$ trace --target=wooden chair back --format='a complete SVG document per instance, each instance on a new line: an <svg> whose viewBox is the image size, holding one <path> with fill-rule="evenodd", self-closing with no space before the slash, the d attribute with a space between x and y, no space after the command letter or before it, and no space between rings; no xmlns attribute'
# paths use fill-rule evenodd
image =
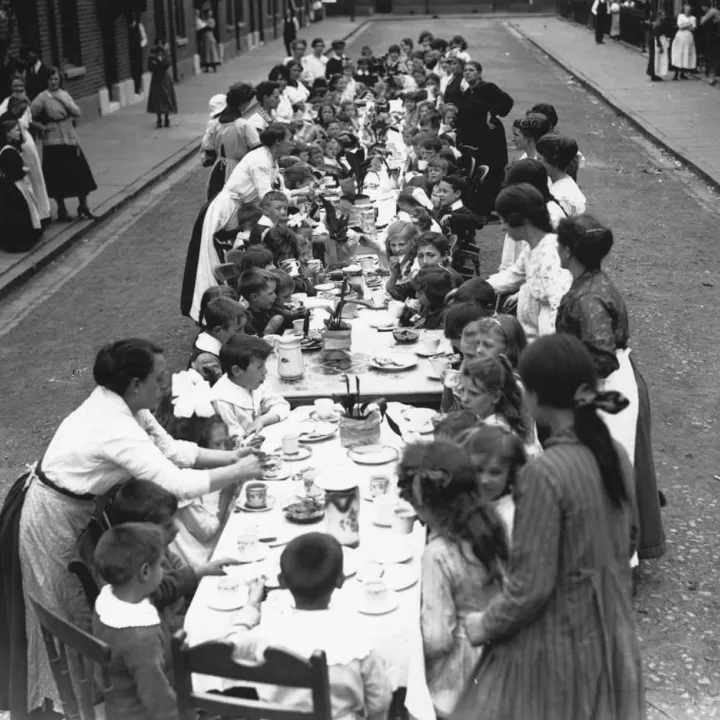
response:
<svg viewBox="0 0 720 720"><path fill-rule="evenodd" d="M258 665L242 664L233 659L233 645L225 642L207 642L191 648L187 645L184 632L175 634L172 643L176 693L181 717L191 717L193 711L202 710L214 715L262 720L331 720L331 709L328 670L325 652L317 651L307 660L292 653L275 648L268 648L265 652L265 662ZM307 712L268 702L193 691L191 673L195 673L255 684L265 684L309 690L312 697L312 711Z"/></svg>
<svg viewBox="0 0 720 720"><path fill-rule="evenodd" d="M216 280L219 284L223 284L229 280L234 279L240 276L240 270L239 266L233 263L225 263L213 268L213 274Z"/></svg>
<svg viewBox="0 0 720 720"><path fill-rule="evenodd" d="M68 570L77 576L83 588L90 608L93 607L99 593L99 587L93 570L94 564L93 559L95 548L101 536L110 525L103 513L92 517L88 525L81 534L76 544L75 556L68 565Z"/></svg>
<svg viewBox="0 0 720 720"><path fill-rule="evenodd" d="M38 617L51 668L60 696L66 720L95 719L95 714L93 702L95 697L96 678L100 684L99 688L106 700L104 717L108 720L121 720L114 711L112 702L106 702L112 696L112 688L109 678L108 669L110 665L112 653L109 646L65 620L46 608L34 599L29 598ZM68 648L78 654L82 660L82 673L79 700L76 694L70 674L68 659Z"/></svg>

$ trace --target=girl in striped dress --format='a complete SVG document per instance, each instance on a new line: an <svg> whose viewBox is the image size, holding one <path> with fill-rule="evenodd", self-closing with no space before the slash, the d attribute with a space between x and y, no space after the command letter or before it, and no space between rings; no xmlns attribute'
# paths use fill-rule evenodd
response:
<svg viewBox="0 0 720 720"><path fill-rule="evenodd" d="M629 564L636 524L633 470L624 449L614 443L597 410L616 413L627 404L618 393L599 393L593 360L582 342L573 336L555 334L540 338L525 350L518 365L534 420L551 430L543 454L531 459L520 475L515 490L516 508L512 547L502 591L483 612L466 617L465 626L473 644L487 647L453 716L459 720L487 718L501 720L641 720L645 715L641 660L631 601L631 573Z"/></svg>

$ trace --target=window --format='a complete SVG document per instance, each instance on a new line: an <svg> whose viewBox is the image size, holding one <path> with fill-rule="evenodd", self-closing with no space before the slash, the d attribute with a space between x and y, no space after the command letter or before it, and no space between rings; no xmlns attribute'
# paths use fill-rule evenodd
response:
<svg viewBox="0 0 720 720"><path fill-rule="evenodd" d="M79 28L77 5L77 0L60 0L59 4L60 24L64 64L78 67L82 65L81 46Z"/></svg>
<svg viewBox="0 0 720 720"><path fill-rule="evenodd" d="M185 12L185 9L183 0L175 0L174 9L175 31L176 38L186 38L187 36Z"/></svg>

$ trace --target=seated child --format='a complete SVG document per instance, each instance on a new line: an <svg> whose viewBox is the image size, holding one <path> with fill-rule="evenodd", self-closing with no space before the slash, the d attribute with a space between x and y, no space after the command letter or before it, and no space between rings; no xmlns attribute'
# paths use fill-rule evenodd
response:
<svg viewBox="0 0 720 720"><path fill-rule="evenodd" d="M471 412L467 410L455 410L449 412L434 423L434 440L444 440L458 444L462 444L467 438L478 426L478 421L475 415Z"/></svg>
<svg viewBox="0 0 720 720"><path fill-rule="evenodd" d="M273 264L279 267L283 261L293 259L299 259L299 247L298 238L295 232L289 227L285 225L278 225L267 230L261 243L271 251L273 258Z"/></svg>
<svg viewBox="0 0 720 720"><path fill-rule="evenodd" d="M224 450L228 443L228 434L226 426L215 412L211 400L209 384L196 383L192 372L174 374L172 380L172 392L163 394L156 415L159 422L173 438L192 442L205 449ZM171 550L188 565L195 568L208 562L229 514L238 489L236 485L230 485L222 491L190 500L180 501L175 523L178 534L171 543Z"/></svg>
<svg viewBox="0 0 720 720"><path fill-rule="evenodd" d="M463 340L474 343L477 351L497 357L503 355L507 358L515 374L520 355L527 345L527 340L521 324L515 317L504 314L499 314L492 317L480 318L466 326L463 333Z"/></svg>
<svg viewBox="0 0 720 720"><path fill-rule="evenodd" d="M527 461L527 455L521 439L514 433L500 426L489 426L485 425L473 431L461 441L468 454L475 471L479 495L485 500L493 504L497 513L504 523L509 541L512 537L515 506L512 491L519 473Z"/></svg>
<svg viewBox="0 0 720 720"><path fill-rule="evenodd" d="M415 187L421 187L427 195L428 199L432 199L433 191L446 176L448 172L448 162L442 158L434 158L428 162L427 168L422 175L418 175L414 177L409 181L408 186Z"/></svg>
<svg viewBox="0 0 720 720"><path fill-rule="evenodd" d="M262 243L269 229L273 228L278 225L285 225L288 215L288 198L283 192L277 191L270 191L264 195L260 203L260 209L263 214L251 230L247 246L251 247Z"/></svg>
<svg viewBox="0 0 720 720"><path fill-rule="evenodd" d="M482 353L472 360L463 362L461 373L461 391L460 398L463 408L471 411L485 424L500 425L516 433L526 445L529 452L534 441L532 423L527 412L522 392L514 376L511 365L506 357L502 355L495 357Z"/></svg>
<svg viewBox="0 0 720 720"><path fill-rule="evenodd" d="M101 577L107 584L102 588L95 604L92 621L93 635L112 648L111 665L108 672L113 691L105 699L118 718L141 718L149 720L175 720L179 718L176 697L172 682L171 629L150 598L159 587L163 577L162 561L165 553L165 538L161 527L147 523L126 523L108 529L100 539L94 553L94 561Z"/></svg>
<svg viewBox="0 0 720 720"><path fill-rule="evenodd" d="M343 550L337 540L329 534L313 532L292 539L283 551L280 560L280 582L292 595L294 602L288 612L261 619L241 617L228 640L235 645L235 658L239 661L262 662L266 647L276 647L309 658L315 650L325 651L327 659L333 719L365 718L369 720L385 720L392 698L387 670L354 617L348 615L346 611L329 607L333 592L343 584ZM257 691L263 700L306 712L312 710L309 691L275 686L260 686Z"/></svg>
<svg viewBox="0 0 720 720"><path fill-rule="evenodd" d="M454 303L470 303L475 304L482 308L488 316L494 314L496 297L495 292L491 285L485 280L479 277L475 277L465 281L459 288L450 294L448 301Z"/></svg>
<svg viewBox="0 0 720 720"><path fill-rule="evenodd" d="M446 305L445 300L447 295L454 288L452 276L442 268L432 267L420 270L413 280L416 292L416 298L420 305L419 317L413 317L411 320L413 327L428 330L443 329L445 322Z"/></svg>
<svg viewBox="0 0 720 720"><path fill-rule="evenodd" d="M427 683L438 718L449 718L483 650L473 646L464 630L464 618L468 613L484 611L499 590L503 566L507 564L509 554L506 533L493 508L482 501L477 491L476 474L467 454L453 442L435 440L431 443L410 444L405 448L398 470L398 483L402 497L413 505L420 519L428 527L428 539L422 556L421 597L421 625Z"/></svg>
<svg viewBox="0 0 720 720"><path fill-rule="evenodd" d="M239 260L239 265L241 276L246 270L261 269L268 270L274 268L273 256L271 251L263 245L253 246L243 253Z"/></svg>
<svg viewBox="0 0 720 720"><path fill-rule="evenodd" d="M244 335L236 335L224 344L220 352L220 362L224 374L212 389L213 404L218 414L226 424L230 438L236 444L248 434L261 431L264 427L284 420L290 414L290 405L282 396L272 390L265 380L267 372L266 362L273 348L265 341L255 337Z"/></svg>
<svg viewBox="0 0 720 720"><path fill-rule="evenodd" d="M241 296L248 302L247 314L248 318L244 333L251 335L257 335L261 337L265 334L276 334L282 326L284 319L281 315L274 314L272 310L276 297L276 288L277 282L274 276L268 270L254 269L242 273L238 280L238 284Z"/></svg>
<svg viewBox="0 0 720 720"><path fill-rule="evenodd" d="M418 270L414 265L415 258L414 245L420 234L418 228L410 221L397 220L388 225L385 246L391 273L396 275L398 283L408 282Z"/></svg>
<svg viewBox="0 0 720 720"><path fill-rule="evenodd" d="M209 302L205 308L201 310L201 319L204 329L195 339L188 366L198 372L211 384L217 381L222 373L220 368L219 353L222 344L233 335L242 331L247 321L247 317L244 308L239 302L228 297L218 297Z"/></svg>
<svg viewBox="0 0 720 720"><path fill-rule="evenodd" d="M475 244L475 232L483 227L482 219L465 206L462 199L468 189L468 183L461 177L450 175L439 182L437 187L440 203L436 216L445 234L457 236L459 241Z"/></svg>
<svg viewBox="0 0 720 720"><path fill-rule="evenodd" d="M309 311L304 308L300 310L291 310L289 306L290 300L293 293L297 292L295 279L287 273L281 270L272 270L272 274L275 278L277 283L276 288L276 299L271 311L275 315L281 315L284 320L282 325L277 331L279 334L286 330L292 329L294 320L304 318Z"/></svg>

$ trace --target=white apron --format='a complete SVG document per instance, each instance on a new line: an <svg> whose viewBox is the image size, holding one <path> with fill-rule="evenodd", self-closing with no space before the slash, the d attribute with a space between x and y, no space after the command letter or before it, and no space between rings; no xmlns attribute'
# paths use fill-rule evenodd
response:
<svg viewBox="0 0 720 720"><path fill-rule="evenodd" d="M616 356L620 368L603 380L599 381L598 386L599 391L615 391L621 393L630 403L627 408L614 415L599 411L598 412L608 428L611 437L625 449L634 467L635 448L639 407L639 398L637 384L634 371L630 359L630 349L616 350ZM635 567L638 563L638 557L636 552L631 561L631 566Z"/></svg>

